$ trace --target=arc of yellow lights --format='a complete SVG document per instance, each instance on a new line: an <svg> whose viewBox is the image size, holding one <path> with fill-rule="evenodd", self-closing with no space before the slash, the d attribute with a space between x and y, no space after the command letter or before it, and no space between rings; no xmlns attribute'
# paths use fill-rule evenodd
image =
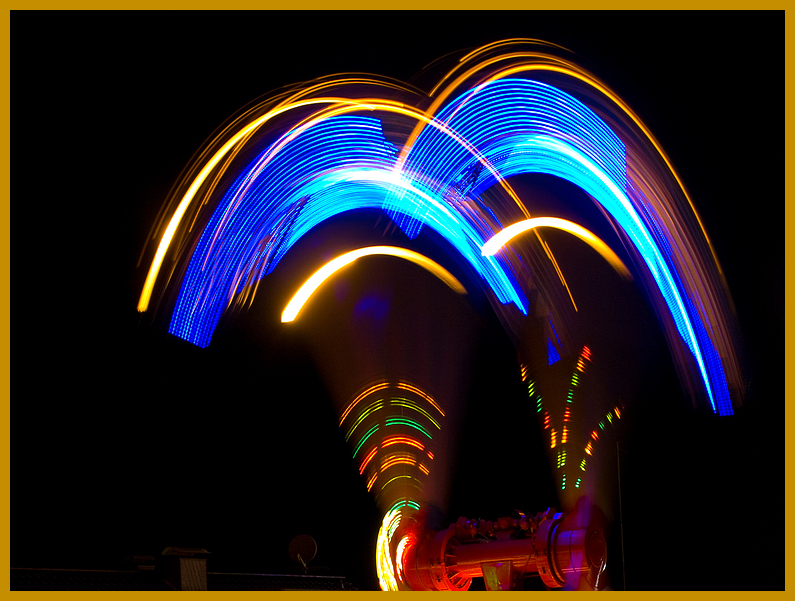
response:
<svg viewBox="0 0 795 601"><path fill-rule="evenodd" d="M360 400L373 392L377 391L382 390L389 387L389 384L386 382L380 382L373 385L357 396L346 409L341 416L339 422L340 427L347 416L353 408Z"/></svg>
<svg viewBox="0 0 795 601"><path fill-rule="evenodd" d="M444 411L441 408L430 396L420 389L406 382L399 382L396 387L399 389L407 390L408 391L413 392L426 400L444 417L445 415Z"/></svg>
<svg viewBox="0 0 795 601"><path fill-rule="evenodd" d="M539 227L551 227L569 232L587 243L598 252L623 277L628 280L633 280L631 273L621 260L609 246L591 232L576 223L563 219L551 217L539 217L525 220L515 223L505 228L496 234L483 245L481 251L483 256L493 256L509 241L514 237L526 231Z"/></svg>
<svg viewBox="0 0 795 601"><path fill-rule="evenodd" d="M390 387L389 382L378 382L369 387L357 396L344 411L339 419L339 425L341 426L354 407L364 398L374 392L386 389ZM445 414L441 407L436 403L432 397L417 387L407 382L400 381L395 387L402 390L406 390L414 393L427 400L444 418ZM386 446L386 440L392 439L386 439L383 446ZM418 448L422 449L422 445Z"/></svg>
<svg viewBox="0 0 795 601"><path fill-rule="evenodd" d="M435 275L456 292L460 294L466 294L466 290L460 282L446 269L432 260L418 253L404 248L388 246L375 246L361 248L344 254L330 261L313 274L299 289L290 301L282 314L282 323L293 321L303 306L314 292L323 282L337 271L361 257L373 255L383 255L399 257L414 262Z"/></svg>

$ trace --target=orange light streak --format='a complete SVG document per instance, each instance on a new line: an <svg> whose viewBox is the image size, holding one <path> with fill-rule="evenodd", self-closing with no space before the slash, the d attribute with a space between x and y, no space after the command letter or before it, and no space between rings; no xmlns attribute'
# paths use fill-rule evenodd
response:
<svg viewBox="0 0 795 601"><path fill-rule="evenodd" d="M395 465L409 465L414 466L417 462L416 457L410 454L394 454L386 457L382 460L381 467L381 472Z"/></svg>
<svg viewBox="0 0 795 601"><path fill-rule="evenodd" d="M484 256L492 256L496 253L515 236L538 227L550 227L568 232L587 243L595 250L625 279L632 280L632 276L628 269L621 260L609 246L587 229L571 221L553 217L538 217L517 222L503 229L490 238L483 246L481 251Z"/></svg>
<svg viewBox="0 0 795 601"><path fill-rule="evenodd" d="M418 253L404 248L389 246L373 246L358 249L345 253L331 260L319 269L303 284L290 301L282 314L282 322L291 322L296 318L301 309L318 287L327 279L339 270L362 257L376 255L384 255L402 258L410 261L422 267L436 276L456 292L460 294L466 294L466 290L460 282L446 269L434 261Z"/></svg>
<svg viewBox="0 0 795 601"><path fill-rule="evenodd" d="M372 487L377 479L379 473L377 470L372 476L368 482L367 485L367 492L371 491Z"/></svg>
<svg viewBox="0 0 795 601"><path fill-rule="evenodd" d="M381 444L381 448L382 448L396 444L406 444L414 447L420 450L424 450L424 445L419 441L413 438L406 436L401 436L392 436L384 439Z"/></svg>
<svg viewBox="0 0 795 601"><path fill-rule="evenodd" d="M445 415L444 411L441 408L429 395L417 387L405 382L400 382L397 384L397 388L413 392L417 394L426 400L444 417Z"/></svg>
<svg viewBox="0 0 795 601"><path fill-rule="evenodd" d="M388 388L389 384L386 382L382 382L373 385L367 389L355 398L348 407L343 413L340 419L339 424L341 426L345 419L356 404L371 393Z"/></svg>
<svg viewBox="0 0 795 601"><path fill-rule="evenodd" d="M378 450L378 446L376 444L371 450L364 459L361 465L359 471L362 475L366 467L369 463L375 456Z"/></svg>

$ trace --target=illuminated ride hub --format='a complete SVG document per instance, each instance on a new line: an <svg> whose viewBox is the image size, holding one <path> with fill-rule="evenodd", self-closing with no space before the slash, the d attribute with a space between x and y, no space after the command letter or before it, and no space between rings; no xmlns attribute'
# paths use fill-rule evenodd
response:
<svg viewBox="0 0 795 601"><path fill-rule="evenodd" d="M532 517L502 518L496 521L472 520L463 517L443 531L426 531L404 548L399 566L403 583L413 590L464 591L469 590L473 578L483 577L486 590L519 590L524 577L537 574L548 589L585 590L601 590L608 584L604 574L607 558L607 549L601 512L595 511L584 527L577 513L563 514L551 508Z"/></svg>

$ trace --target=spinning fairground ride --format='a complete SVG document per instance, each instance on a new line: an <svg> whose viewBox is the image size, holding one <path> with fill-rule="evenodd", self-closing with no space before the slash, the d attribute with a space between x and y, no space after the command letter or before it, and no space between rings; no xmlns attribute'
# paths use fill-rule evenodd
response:
<svg viewBox="0 0 795 601"><path fill-rule="evenodd" d="M720 416L731 415L742 400L742 372L731 300L714 252L687 191L660 144L632 109L605 84L573 61L566 49L540 40L511 39L459 54L426 89L371 75L330 76L283 89L242 109L206 142L175 185L156 224L145 255L149 268L137 310L162 316L171 334L204 349L229 313L251 306L255 294L269 294L269 281L294 282L281 318L285 328L296 328L319 304L339 302L336 323L315 324L319 337L339 340L339 352L319 368L342 375L329 384L342 436L350 447L351 459L384 518L373 554L383 590L467 590L478 577L489 590L515 590L531 574L547 589L600 590L610 585L612 511L604 490L605 456L630 408L633 367L631 311L621 315L626 328L606 329L605 305L621 306L620 298L637 294L654 312L683 386L695 403ZM548 457L560 508L539 507L509 516L438 518L446 509L462 415L457 375L466 365L467 328L436 305L438 298L465 305L471 297L484 298L515 346L527 404L523 415L500 417L538 432ZM428 361L421 316L363 289L349 306L334 298L336 279L368 266L378 279L400 278L420 296L452 341L436 351L447 363ZM328 225L343 233L317 253L309 242ZM347 219L365 221L391 243L375 244ZM409 329L414 333L410 346L391 334ZM566 188L553 202L544 190Z"/></svg>

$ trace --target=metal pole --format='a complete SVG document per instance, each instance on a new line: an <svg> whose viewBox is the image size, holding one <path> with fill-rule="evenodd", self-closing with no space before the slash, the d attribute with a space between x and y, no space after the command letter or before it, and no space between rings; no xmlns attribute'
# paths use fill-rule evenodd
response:
<svg viewBox="0 0 795 601"><path fill-rule="evenodd" d="M622 568L623 586L625 591L627 590L626 585L626 579L624 555L623 521L622 503L621 494L620 458L620 448L618 440L616 443L617 455L618 488L619 500L619 512L620 532L621 546Z"/></svg>

